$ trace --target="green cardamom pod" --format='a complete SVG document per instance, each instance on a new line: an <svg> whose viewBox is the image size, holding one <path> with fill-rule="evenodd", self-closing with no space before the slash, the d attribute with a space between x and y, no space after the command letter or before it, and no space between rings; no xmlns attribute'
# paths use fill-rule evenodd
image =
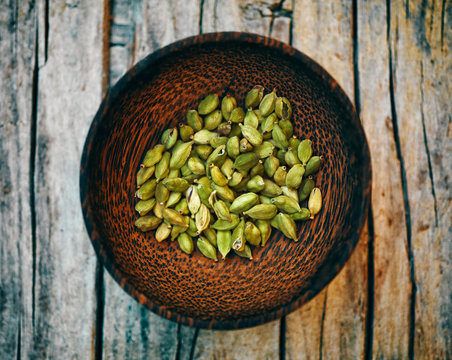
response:
<svg viewBox="0 0 452 360"><path fill-rule="evenodd" d="M196 144L201 145L206 145L210 144L210 141L217 136L217 133L206 129L204 129L197 131L193 136L193 140Z"/></svg>
<svg viewBox="0 0 452 360"><path fill-rule="evenodd" d="M226 158L225 161L221 167L221 171L227 179L231 179L232 175L234 172L234 165L233 161L230 158Z"/></svg>
<svg viewBox="0 0 452 360"><path fill-rule="evenodd" d="M190 157L187 162L187 165L191 172L197 175L205 175L206 171L205 170L205 163L200 159L196 157Z"/></svg>
<svg viewBox="0 0 452 360"><path fill-rule="evenodd" d="M275 113L271 113L271 114L263 119L261 125L261 131L263 134L272 132L274 124L276 124L278 123L278 119Z"/></svg>
<svg viewBox="0 0 452 360"><path fill-rule="evenodd" d="M311 214L310 219L313 219L315 215L319 213L321 209L322 205L322 199L321 190L318 188L314 188L311 192L308 202L308 207Z"/></svg>
<svg viewBox="0 0 452 360"><path fill-rule="evenodd" d="M193 216L197 213L201 205L201 201L199 196L197 187L193 185L187 189L186 194L187 203L189 211L191 212Z"/></svg>
<svg viewBox="0 0 452 360"><path fill-rule="evenodd" d="M215 247L217 247L217 235L215 230L210 227L207 227L202 233L207 240Z"/></svg>
<svg viewBox="0 0 452 360"><path fill-rule="evenodd" d="M273 227L278 230L280 230L279 222L280 218L279 216L275 216L272 220L271 218L270 225Z"/></svg>
<svg viewBox="0 0 452 360"><path fill-rule="evenodd" d="M179 226L187 228L189 226L186 222L185 217L178 212L178 211L168 208L164 208L163 211L163 218L171 223L172 225Z"/></svg>
<svg viewBox="0 0 452 360"><path fill-rule="evenodd" d="M156 164L161 160L165 147L164 145L158 144L152 149L147 152L143 160L142 165L144 165L144 167L150 167Z"/></svg>
<svg viewBox="0 0 452 360"><path fill-rule="evenodd" d="M183 179L187 181L190 184L195 183L193 182L201 177L201 175L194 174L190 174L188 175L183 177Z"/></svg>
<svg viewBox="0 0 452 360"><path fill-rule="evenodd" d="M240 156L240 141L238 137L236 136L232 136L234 137L230 137L226 145L227 153L229 157L235 159L239 154Z"/></svg>
<svg viewBox="0 0 452 360"><path fill-rule="evenodd" d="M264 165L265 173L271 178L273 177L275 173L278 168L280 163L279 159L272 155L271 155L265 159Z"/></svg>
<svg viewBox="0 0 452 360"><path fill-rule="evenodd" d="M289 120L292 114L292 108L290 103L288 99L284 97L279 97L276 99L275 106L275 112L280 119L285 120Z"/></svg>
<svg viewBox="0 0 452 360"><path fill-rule="evenodd" d="M162 181L163 184L169 191L182 192L186 191L189 187L190 186L189 182L184 179L180 178L168 178Z"/></svg>
<svg viewBox="0 0 452 360"><path fill-rule="evenodd" d="M228 208L225 202L221 200L218 200L216 196L216 190L214 190L211 194L209 198L209 202L214 211L217 216L217 218L224 220L232 221L232 219Z"/></svg>
<svg viewBox="0 0 452 360"><path fill-rule="evenodd" d="M156 179L152 179L148 180L138 189L136 193L136 197L142 200L147 200L153 197L154 197L157 184L157 183Z"/></svg>
<svg viewBox="0 0 452 360"><path fill-rule="evenodd" d="M142 167L137 173L137 186L140 186L150 179L154 173L155 169L155 166L150 166L152 167Z"/></svg>
<svg viewBox="0 0 452 360"><path fill-rule="evenodd" d="M163 211L165 207L164 205L156 201L156 202L152 210L155 216L161 219L163 219Z"/></svg>
<svg viewBox="0 0 452 360"><path fill-rule="evenodd" d="M220 186L216 184L213 182L211 182L211 186L212 190L216 190L218 197L220 197L220 199L231 202L235 199L235 195L234 191L227 186Z"/></svg>
<svg viewBox="0 0 452 360"><path fill-rule="evenodd" d="M207 159L211 153L212 153L213 149L210 145L197 145L195 148L195 153L203 160L207 160Z"/></svg>
<svg viewBox="0 0 452 360"><path fill-rule="evenodd" d="M224 162L227 157L226 147L225 145L221 145L214 150L209 157L206 162L206 172L209 177L210 175L210 165L213 164L220 167L222 166Z"/></svg>
<svg viewBox="0 0 452 360"><path fill-rule="evenodd" d="M158 227L155 234L155 239L159 242L161 242L168 238L170 236L172 227L167 225L166 223L162 222Z"/></svg>
<svg viewBox="0 0 452 360"><path fill-rule="evenodd" d="M181 192L171 192L167 201L166 206L168 207L172 207L174 206L180 201L182 194Z"/></svg>
<svg viewBox="0 0 452 360"><path fill-rule="evenodd" d="M196 110L190 110L186 113L186 117L187 123L188 125L193 128L194 131L200 131L203 127L203 121L201 117Z"/></svg>
<svg viewBox="0 0 452 360"><path fill-rule="evenodd" d="M311 192L315 185L314 180L313 182L312 178L308 178L303 180L299 188L299 192L298 193L299 197L299 201L303 201L308 198Z"/></svg>
<svg viewBox="0 0 452 360"><path fill-rule="evenodd" d="M190 254L192 253L194 249L194 245L193 240L186 232L182 233L177 237L177 240L182 251L183 251L188 254Z"/></svg>
<svg viewBox="0 0 452 360"><path fill-rule="evenodd" d="M257 129L259 125L259 121L256 115L253 111L248 110L245 116L244 121L244 125L252 127L256 129Z"/></svg>
<svg viewBox="0 0 452 360"><path fill-rule="evenodd" d="M264 167L262 159L261 161L260 159L258 163L256 166L251 169L249 174L251 178L259 175L260 176L264 176Z"/></svg>
<svg viewBox="0 0 452 360"><path fill-rule="evenodd" d="M288 146L288 141L286 136L278 124L274 124L272 132L272 138L274 141L276 146L281 149L286 150L287 150Z"/></svg>
<svg viewBox="0 0 452 360"><path fill-rule="evenodd" d="M264 179L264 188L261 192L261 194L265 196L272 197L278 196L282 194L282 189L275 183L270 180L266 179Z"/></svg>
<svg viewBox="0 0 452 360"><path fill-rule="evenodd" d="M208 130L212 130L216 129L221 122L222 120L222 113L220 110L216 110L212 112L205 116L204 121L204 129Z"/></svg>
<svg viewBox="0 0 452 360"><path fill-rule="evenodd" d="M272 92L264 96L259 106L259 110L261 114L261 115L265 117L269 115L274 111L275 107L276 98L277 98L275 90L272 91Z"/></svg>
<svg viewBox="0 0 452 360"><path fill-rule="evenodd" d="M283 190L283 195L288 197L291 198L297 202L297 204L299 203L298 192L296 189L290 188L286 186L281 186L282 192Z"/></svg>
<svg viewBox="0 0 452 360"><path fill-rule="evenodd" d="M254 151L260 160L268 157L273 154L273 152L275 147L271 142L267 141L263 141L263 142L261 145L254 147Z"/></svg>
<svg viewBox="0 0 452 360"><path fill-rule="evenodd" d="M216 248L206 239L204 237L200 236L197 241L196 243L197 247L202 254L206 257L215 261L218 261Z"/></svg>
<svg viewBox="0 0 452 360"><path fill-rule="evenodd" d="M145 232L156 229L158 227L162 220L154 216L149 215L145 215L147 216L140 217L135 221L135 225L140 231Z"/></svg>
<svg viewBox="0 0 452 360"><path fill-rule="evenodd" d="M243 109L241 107L237 107L231 112L229 120L230 121L233 123L241 123L243 122L245 117L245 113Z"/></svg>
<svg viewBox="0 0 452 360"><path fill-rule="evenodd" d="M231 178L228 183L228 186L233 187L237 186L240 184L244 177L243 176L240 172L236 171L234 171Z"/></svg>
<svg viewBox="0 0 452 360"><path fill-rule="evenodd" d="M195 221L198 233L199 234L209 226L211 218L210 212L206 205L202 204L201 204L199 209L195 216Z"/></svg>
<svg viewBox="0 0 452 360"><path fill-rule="evenodd" d="M259 200L259 196L257 194L253 193L249 192L251 193L246 193L241 195L234 200L229 208L230 212L239 214L247 210L248 210L255 205L256 205Z"/></svg>
<svg viewBox="0 0 452 360"><path fill-rule="evenodd" d="M192 174L192 173L189 167L188 166L188 162L187 162L180 168L180 172L183 177Z"/></svg>
<svg viewBox="0 0 452 360"><path fill-rule="evenodd" d="M248 109L256 108L260 103L263 97L264 93L264 88L260 85L255 85L247 94L245 98L245 107Z"/></svg>
<svg viewBox="0 0 452 360"><path fill-rule="evenodd" d="M257 146L262 144L263 140L262 134L255 128L247 125L243 125L239 124L241 125L241 130L243 135L253 146Z"/></svg>
<svg viewBox="0 0 452 360"><path fill-rule="evenodd" d="M221 171L220 168L213 164L211 164L210 167L210 172L212 180L219 186L225 186L228 184L228 180Z"/></svg>
<svg viewBox="0 0 452 360"><path fill-rule="evenodd" d="M301 211L301 209L297 201L294 200L294 199L287 196L282 195L282 196L275 197L271 199L272 204L276 205L277 208L281 211L289 214Z"/></svg>
<svg viewBox="0 0 452 360"><path fill-rule="evenodd" d="M290 214L290 216L293 220L298 221L300 220L305 221L309 219L310 219L311 215L310 211L306 208L301 208L301 211L299 212Z"/></svg>
<svg viewBox="0 0 452 360"><path fill-rule="evenodd" d="M273 218L277 213L277 208L275 205L271 204L259 204L254 206L250 209L244 212L243 214L257 220L269 220Z"/></svg>
<svg viewBox="0 0 452 360"><path fill-rule="evenodd" d="M247 184L247 190L253 192L259 192L264 189L265 183L264 184L264 180L261 176L257 175L249 180Z"/></svg>
<svg viewBox="0 0 452 360"><path fill-rule="evenodd" d="M167 150L174 146L177 140L178 136L178 132L177 128L173 128L173 129L166 129L162 135L161 141Z"/></svg>
<svg viewBox="0 0 452 360"><path fill-rule="evenodd" d="M194 237L198 235L197 232L196 224L194 219L193 218L189 218L189 229L188 227L187 232L190 236Z"/></svg>
<svg viewBox="0 0 452 360"><path fill-rule="evenodd" d="M223 230L219 230L217 233L217 243L218 249L224 260L229 252L231 251L232 247L232 236L231 231Z"/></svg>
<svg viewBox="0 0 452 360"><path fill-rule="evenodd" d="M210 207L210 205L208 201L210 195L212 191L213 190L209 187L211 186L206 186L202 184L198 184L197 189L199 197L202 203L208 207Z"/></svg>
<svg viewBox="0 0 452 360"><path fill-rule="evenodd" d="M214 222L211 227L217 231L221 230L225 231L227 230L231 230L235 229L239 222L240 221L238 216L234 214L231 214L231 221L219 219Z"/></svg>
<svg viewBox="0 0 452 360"><path fill-rule="evenodd" d="M294 149L298 149L298 147L301 142L294 134L293 136L288 139L288 143L290 148Z"/></svg>
<svg viewBox="0 0 452 360"><path fill-rule="evenodd" d="M175 206L174 209L183 215L188 215L189 213L188 202L186 198L182 198Z"/></svg>
<svg viewBox="0 0 452 360"><path fill-rule="evenodd" d="M240 155L235 158L234 165L235 169L239 171L243 174L248 172L251 168L258 164L258 160L259 160L257 156L254 152L249 152L251 153L245 153Z"/></svg>
<svg viewBox="0 0 452 360"><path fill-rule="evenodd" d="M194 134L194 130L191 126L180 123L182 124L179 125L180 127L179 131L182 141L187 142L189 141Z"/></svg>
<svg viewBox="0 0 452 360"><path fill-rule="evenodd" d="M287 139L291 138L293 134L293 127L292 123L288 120L280 120L278 124L286 136Z"/></svg>
<svg viewBox="0 0 452 360"><path fill-rule="evenodd" d="M200 115L206 115L218 108L219 104L219 98L217 94L209 94L200 102L198 107L198 111Z"/></svg>
<svg viewBox="0 0 452 360"><path fill-rule="evenodd" d="M220 136L221 135L225 136L230 135L231 131L231 126L230 122L223 122L218 125L217 132Z"/></svg>
<svg viewBox="0 0 452 360"><path fill-rule="evenodd" d="M278 222L279 230L282 231L285 236L297 242L298 240L297 231L297 227L294 220L288 215L283 213L278 213L277 218L278 216Z"/></svg>
<svg viewBox="0 0 452 360"><path fill-rule="evenodd" d="M155 176L158 182L167 176L169 172L169 166L171 155L169 152L165 152L162 157L162 158L158 164L156 165Z"/></svg>
<svg viewBox="0 0 452 360"><path fill-rule="evenodd" d="M306 140L301 141L297 149L297 154L300 161L303 165L307 164L311 157L313 152L312 147L312 142L308 139L304 139Z"/></svg>
<svg viewBox="0 0 452 360"><path fill-rule="evenodd" d="M193 141L189 141L191 142L177 144L173 147L172 154L170 162L170 169L178 169L182 167L186 162L187 160L190 155L193 143Z"/></svg>
<svg viewBox="0 0 452 360"><path fill-rule="evenodd" d="M251 247L245 244L244 250L240 251L234 249L235 254L236 254L241 257L245 258L249 258L247 259L251 260L253 259L252 254Z"/></svg>
<svg viewBox="0 0 452 360"><path fill-rule="evenodd" d="M287 163L285 161L285 155L287 151L282 149L280 149L276 152L276 156L280 161L280 165L287 165Z"/></svg>
<svg viewBox="0 0 452 360"><path fill-rule="evenodd" d="M241 129L238 123L232 123L231 121L231 131L229 135L231 137L238 136L236 137L241 137Z"/></svg>
<svg viewBox="0 0 452 360"><path fill-rule="evenodd" d="M322 157L316 156L312 156L309 160L306 165L306 169L305 176L308 176L318 171L320 167L322 161Z"/></svg>
<svg viewBox="0 0 452 360"><path fill-rule="evenodd" d="M295 164L288 172L286 178L286 186L294 189L298 189L300 187L303 175L305 174L305 170L304 166L300 164Z"/></svg>
<svg viewBox="0 0 452 360"><path fill-rule="evenodd" d="M256 220L256 225L258 228L260 232L261 236L261 246L265 246L265 245L270 237L271 233L271 226L269 221L267 220Z"/></svg>
<svg viewBox="0 0 452 360"><path fill-rule="evenodd" d="M253 151L253 147L246 138L242 138L240 141L240 151L241 153L245 153Z"/></svg>
<svg viewBox="0 0 452 360"><path fill-rule="evenodd" d="M242 178L242 180L239 184L234 187L234 191L239 192L245 192L246 190L246 186L251 177L248 174L247 176Z"/></svg>
<svg viewBox="0 0 452 360"><path fill-rule="evenodd" d="M221 112L224 118L224 119L229 120L230 118L231 113L237 106L237 102L235 98L228 94L222 99L221 106Z"/></svg>
<svg viewBox="0 0 452 360"><path fill-rule="evenodd" d="M155 204L156 201L155 198L150 198L152 199L144 200L140 200L135 206L135 210L140 214L138 215L143 216L150 212L153 208Z"/></svg>
<svg viewBox="0 0 452 360"><path fill-rule="evenodd" d="M180 173L180 169L173 169L171 170L170 170L168 174L168 178L176 178L180 177L181 171Z"/></svg>
<svg viewBox="0 0 452 360"><path fill-rule="evenodd" d="M245 223L243 217L235 228L232 233L232 249L239 251L245 250L244 249L246 241L244 234Z"/></svg>
<svg viewBox="0 0 452 360"><path fill-rule="evenodd" d="M254 246L258 246L261 242L261 236L260 231L256 225L249 221L247 221L245 225L244 233L246 241L252 245Z"/></svg>
<svg viewBox="0 0 452 360"><path fill-rule="evenodd" d="M288 166L289 165L291 167L297 164L300 164L300 162L298 158L296 149L293 149L289 147L286 153L285 154L285 160Z"/></svg>
<svg viewBox="0 0 452 360"><path fill-rule="evenodd" d="M186 219L186 225L188 226L172 226L171 233L171 240L176 240L180 234L184 233L188 230L189 222L189 217L184 217L185 221Z"/></svg>
<svg viewBox="0 0 452 360"><path fill-rule="evenodd" d="M209 143L210 144L212 148L216 148L222 145L226 145L226 144L229 139L228 137L221 136L217 136L213 138L212 138Z"/></svg>
<svg viewBox="0 0 452 360"><path fill-rule="evenodd" d="M263 195L259 195L259 202L263 204L272 204L271 200L272 199L268 197Z"/></svg>

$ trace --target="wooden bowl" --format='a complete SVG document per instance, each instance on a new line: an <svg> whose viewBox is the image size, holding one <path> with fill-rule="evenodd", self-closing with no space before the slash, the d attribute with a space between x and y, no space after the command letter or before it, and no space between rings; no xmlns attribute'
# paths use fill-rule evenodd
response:
<svg viewBox="0 0 452 360"><path fill-rule="evenodd" d="M313 297L334 278L349 257L357 242L366 217L370 197L371 171L369 150L361 124L352 104L334 79L314 61L288 45L265 37L242 33L212 33L184 39L157 51L138 63L108 92L95 117L86 140L81 161L80 189L83 214L95 251L109 272L125 291L150 310L168 319L192 326L219 329L245 328L274 320L296 309ZM153 232L142 233L133 226L137 215L134 209L137 171L144 153L158 142L163 131L185 120L186 111L196 106L207 93L232 94L243 107L245 93L256 84L262 85L269 91L276 87L278 95L287 97L292 102L296 136L313 140L315 154L322 154L325 160L315 179L324 196L324 207L314 220L298 224L299 242L290 241L274 230L266 246L254 249L252 261L234 255L214 263L196 250L190 257L181 251L176 242L156 243Z"/></svg>

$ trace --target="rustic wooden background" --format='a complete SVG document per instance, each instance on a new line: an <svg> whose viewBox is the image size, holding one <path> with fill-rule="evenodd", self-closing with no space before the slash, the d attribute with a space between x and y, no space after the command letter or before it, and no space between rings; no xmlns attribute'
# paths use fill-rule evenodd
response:
<svg viewBox="0 0 452 360"><path fill-rule="evenodd" d="M452 5L450 0L349 0L339 1L291 0L108 0L100 1L78 0L1 0L0 5L0 359L396 359L446 359L452 357L452 253L451 198L452 156L451 81ZM180 326L147 311L120 289L98 262L84 227L79 202L78 179L81 150L91 121L106 89L137 61L154 50L186 36L221 30L247 31L274 37L295 46L325 67L347 92L360 114L371 149L374 180L371 211L363 236L348 263L334 281L308 304L283 319L259 327L237 331L209 331Z"/></svg>

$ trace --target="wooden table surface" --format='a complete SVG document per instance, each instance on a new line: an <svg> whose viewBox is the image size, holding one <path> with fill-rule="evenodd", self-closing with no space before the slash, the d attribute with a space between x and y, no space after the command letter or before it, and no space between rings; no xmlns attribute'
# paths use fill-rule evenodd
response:
<svg viewBox="0 0 452 360"><path fill-rule="evenodd" d="M450 0L346 0L342 1L286 0L107 0L101 1L79 0L3 0L0 5L0 359L396 359L452 359L452 248L451 201L452 155L451 82L452 5ZM273 37L297 47L328 70L354 102L364 126L372 155L373 183L371 212L358 246L340 274L314 300L279 321L240 331L207 331L181 326L147 311L124 292L98 262L86 232L81 214L78 184L81 151L88 129L104 93L129 67L149 53L176 40L198 33L227 30L248 31Z"/></svg>

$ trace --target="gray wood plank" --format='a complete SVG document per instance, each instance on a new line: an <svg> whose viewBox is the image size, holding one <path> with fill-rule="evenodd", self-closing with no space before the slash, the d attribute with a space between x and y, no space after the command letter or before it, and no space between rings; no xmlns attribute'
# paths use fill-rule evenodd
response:
<svg viewBox="0 0 452 360"><path fill-rule="evenodd" d="M48 16L48 29L45 21L40 21L39 34L45 33L44 59L40 59L37 111L35 198L36 202L36 239L35 328L32 353L23 357L50 358L73 358L88 359L94 357L95 312L96 302L94 281L95 277L96 258L86 232L81 214L78 183L80 156L87 131L100 101L102 90L102 2L81 1L49 2Z"/></svg>
<svg viewBox="0 0 452 360"><path fill-rule="evenodd" d="M421 359L452 358L452 309L450 291L452 284L452 230L450 213L451 205L450 189L451 185L452 142L450 134L451 124L451 73L452 68L451 49L451 4L447 1L430 1L405 3L398 1L390 3L389 14L390 68L391 72L390 85L396 146L401 160L402 182L406 196L405 203L408 236L407 249L412 270L411 277L415 285L412 303L409 355Z"/></svg>
<svg viewBox="0 0 452 360"><path fill-rule="evenodd" d="M387 34L386 1L360 1L357 8L358 20L358 53L359 81L361 116L372 155L372 166L374 178L372 193L372 202L374 229L374 260L375 274L374 278L373 337L373 346L372 357L377 359L386 358L407 358L410 327L410 294L411 290L410 273L406 242L407 237L400 166L397 154L392 120L389 79L389 58ZM391 176L380 177L390 169Z"/></svg>
<svg viewBox="0 0 452 360"><path fill-rule="evenodd" d="M312 306L302 308L296 312L287 316L287 354L290 359L309 358L363 358L365 353L367 297L367 244L368 236L365 230L352 256L339 274L328 286L325 295L321 293L321 300L314 298ZM354 73L352 23L352 1L322 3L307 1L296 1L294 5L293 24L293 44L324 67L338 82L349 96L354 102ZM312 340L307 341L305 336L298 338L299 327L306 323L307 319L312 319L314 324L321 324L319 333L318 325L312 328ZM321 301L326 297L326 301Z"/></svg>
<svg viewBox="0 0 452 360"><path fill-rule="evenodd" d="M33 204L32 187L34 172L31 166L33 155L33 134L34 120L33 88L35 68L36 18L36 10L33 5L24 1L18 2L9 1L0 4L0 79L0 359L15 359L20 357L22 349L30 346L33 330L32 318L33 314Z"/></svg>

